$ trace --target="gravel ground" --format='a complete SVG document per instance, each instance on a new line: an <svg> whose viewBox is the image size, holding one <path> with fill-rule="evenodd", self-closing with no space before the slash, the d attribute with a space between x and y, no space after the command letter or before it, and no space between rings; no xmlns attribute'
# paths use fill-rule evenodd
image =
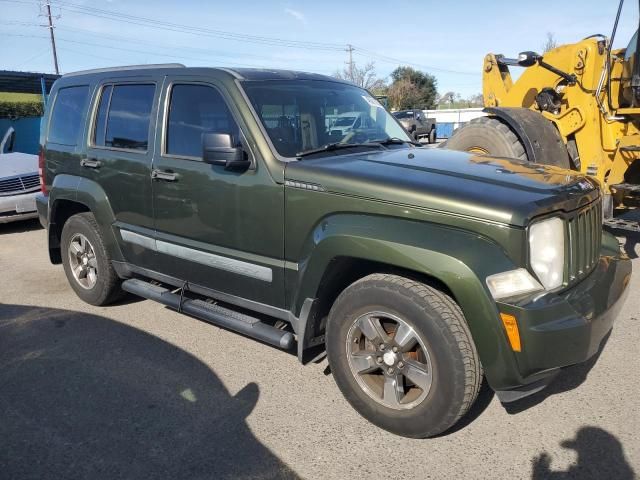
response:
<svg viewBox="0 0 640 480"><path fill-rule="evenodd" d="M0 479L233 478L284 478L339 479L349 478L492 479L630 479L640 472L640 416L638 412L640 357L640 274L632 278L632 292L599 359L563 372L548 389L505 410L489 389L484 388L473 410L455 430L431 440L409 440L381 431L358 416L341 396L331 377L324 374L326 362L301 367L294 356L176 313L154 302L130 299L118 305L101 308L83 304L68 287L62 268L48 262L45 234L35 222L0 226ZM625 249L636 258L640 251L638 239L628 239Z"/></svg>

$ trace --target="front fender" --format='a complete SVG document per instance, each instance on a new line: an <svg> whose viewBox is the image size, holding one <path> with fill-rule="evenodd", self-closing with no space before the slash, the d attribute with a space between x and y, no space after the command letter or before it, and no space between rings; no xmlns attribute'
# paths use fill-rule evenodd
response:
<svg viewBox="0 0 640 480"><path fill-rule="evenodd" d="M299 263L298 279L299 285L295 311L299 311L305 298L315 298L323 275L332 259L340 257L349 257L377 262L398 268L414 271L437 279L449 288L464 313L490 385L498 390L504 378L519 378L513 354L508 345L496 305L487 288L484 279L491 274L516 268L500 246L486 237L463 230L435 224L387 217L349 214L341 214L324 218L306 241L303 257Z"/></svg>
<svg viewBox="0 0 640 480"><path fill-rule="evenodd" d="M101 232L104 244L112 260L125 261L111 226L115 221L115 216L106 194L99 184L94 181L79 176L60 174L55 177L49 193L51 209L49 217L51 221L56 218L56 210L64 200L78 203L84 206L93 213Z"/></svg>

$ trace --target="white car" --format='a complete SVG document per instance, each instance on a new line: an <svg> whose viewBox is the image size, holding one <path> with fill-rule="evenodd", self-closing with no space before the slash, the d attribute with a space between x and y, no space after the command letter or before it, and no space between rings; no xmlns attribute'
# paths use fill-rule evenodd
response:
<svg viewBox="0 0 640 480"><path fill-rule="evenodd" d="M354 111L352 112L348 112L337 115L333 124L329 130L333 133L340 133L341 135L345 135L352 130L359 128L364 125L362 125L364 115L362 112Z"/></svg>
<svg viewBox="0 0 640 480"><path fill-rule="evenodd" d="M2 139L0 146L0 224L37 217L35 198L40 189L40 184L38 172L38 156L29 154L12 151L15 138L15 131L11 126Z"/></svg>

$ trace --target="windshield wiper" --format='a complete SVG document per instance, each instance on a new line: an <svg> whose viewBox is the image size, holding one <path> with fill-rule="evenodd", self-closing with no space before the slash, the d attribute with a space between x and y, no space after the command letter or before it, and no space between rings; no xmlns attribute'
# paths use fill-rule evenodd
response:
<svg viewBox="0 0 640 480"><path fill-rule="evenodd" d="M408 140L403 140L399 138L395 137L389 137L385 139L376 139L371 142L377 143L381 145L396 145L403 144L407 143L416 146L423 146L420 142Z"/></svg>
<svg viewBox="0 0 640 480"><path fill-rule="evenodd" d="M383 148L383 144L376 142L367 142L365 143L331 143L319 148L312 149L299 152L296 155L297 158L300 158L311 155L321 153L338 150L352 148L364 147L367 148Z"/></svg>

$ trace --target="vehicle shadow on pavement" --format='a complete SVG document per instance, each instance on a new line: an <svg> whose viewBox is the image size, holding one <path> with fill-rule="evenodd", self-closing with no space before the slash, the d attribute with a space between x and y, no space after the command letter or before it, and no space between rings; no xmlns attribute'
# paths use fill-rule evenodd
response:
<svg viewBox="0 0 640 480"><path fill-rule="evenodd" d="M154 336L104 317L67 310L0 304L0 470L2 478L86 478L97 479L130 478L134 479L233 478L299 478L296 474L253 435L245 420L256 405L259 395L258 385L250 382L233 397L211 369L190 354Z"/></svg>
<svg viewBox="0 0 640 480"><path fill-rule="evenodd" d="M577 455L577 462L566 470L552 470L551 465L551 457L546 451L533 458L532 480L598 479L634 480L635 476L633 469L626 460L621 442L615 436L600 428L592 426L585 426L579 429L574 439L564 440L559 445L564 448L575 450Z"/></svg>
<svg viewBox="0 0 640 480"><path fill-rule="evenodd" d="M1 224L0 225L0 235L6 234L27 232L28 231L40 230L43 229L38 219L30 219Z"/></svg>
<svg viewBox="0 0 640 480"><path fill-rule="evenodd" d="M518 414L543 402L553 395L570 391L580 386L587 378L589 373L596 364L610 337L611 331L603 339L597 352L589 359L582 363L568 367L559 373L546 388L534 394L517 401L503 404L506 411L510 414Z"/></svg>

